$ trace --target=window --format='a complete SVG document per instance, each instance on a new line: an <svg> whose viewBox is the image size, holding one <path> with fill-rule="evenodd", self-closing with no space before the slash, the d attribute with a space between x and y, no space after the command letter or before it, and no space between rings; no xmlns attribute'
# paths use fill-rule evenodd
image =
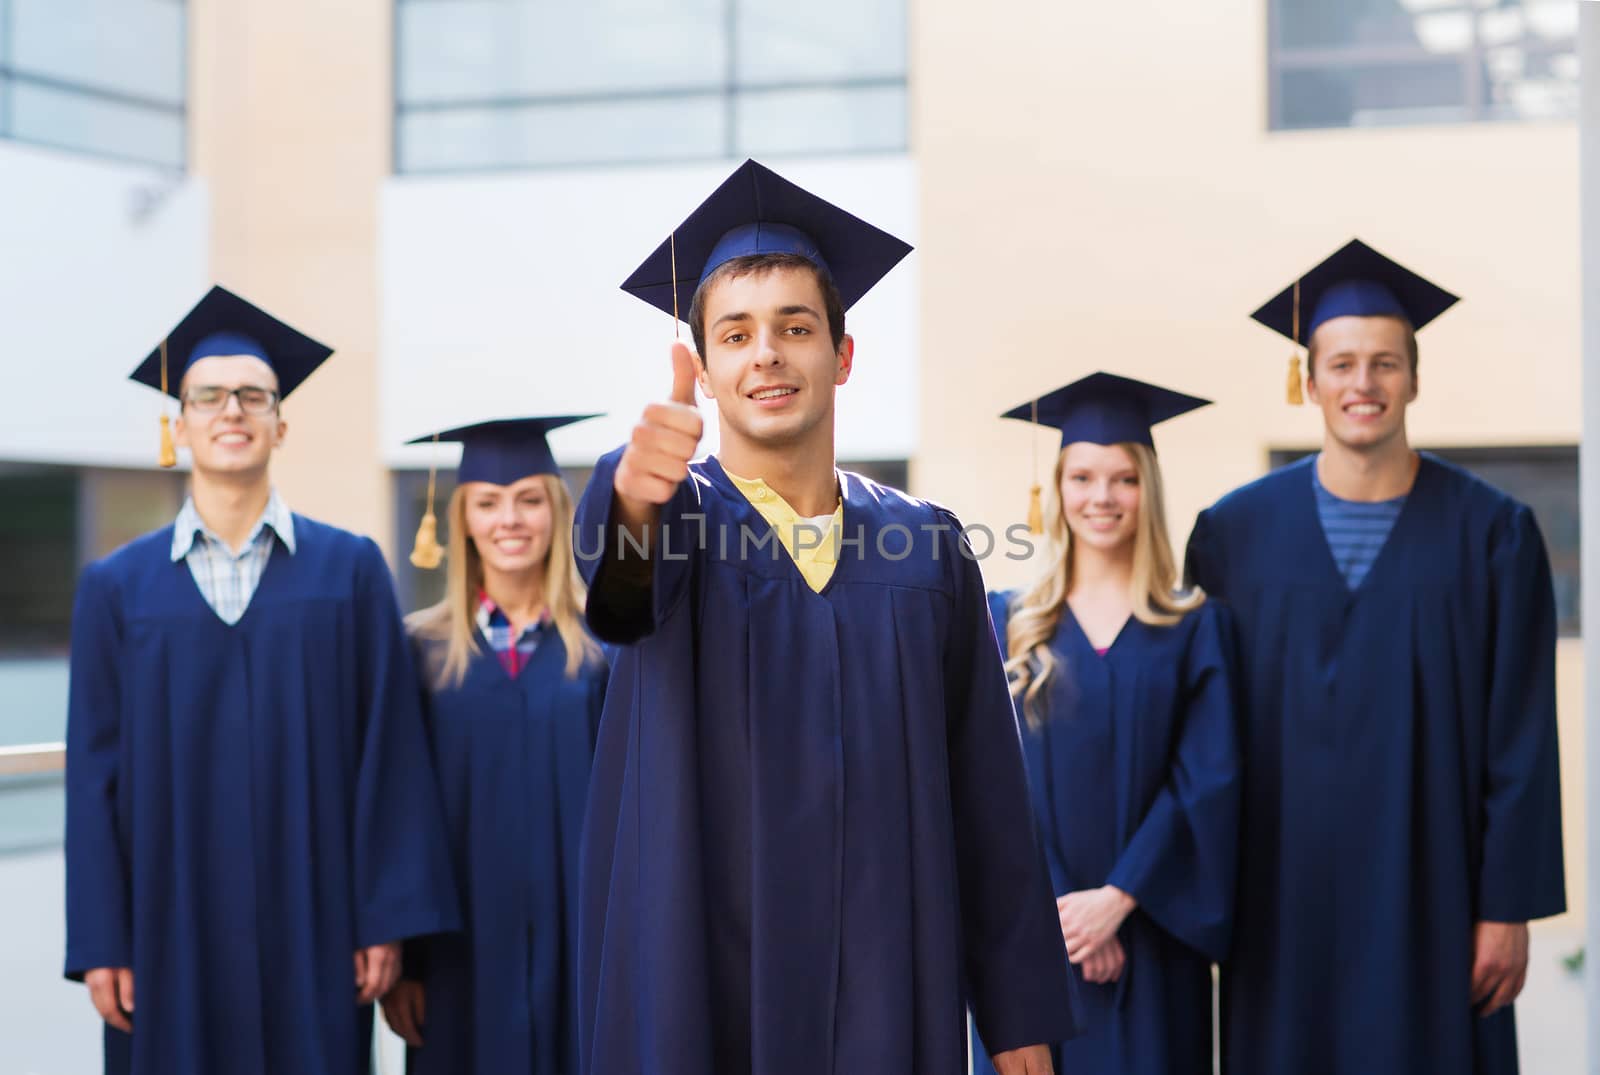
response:
<svg viewBox="0 0 1600 1075"><path fill-rule="evenodd" d="M66 468L31 468L0 477L0 502L6 506L0 513L0 606L7 610L0 622L0 652L14 654L50 652L66 646L77 566L78 482L76 472Z"/></svg>
<svg viewBox="0 0 1600 1075"><path fill-rule="evenodd" d="M0 746L59 742L65 738L71 617L79 566L104 555L137 536L171 522L181 504L184 476L174 473L7 464L0 464ZM0 776L0 858L10 852L59 845L64 822L63 774L56 772Z"/></svg>
<svg viewBox="0 0 1600 1075"><path fill-rule="evenodd" d="M181 170L186 160L186 6L183 0L0 0L0 136L99 156Z"/></svg>
<svg viewBox="0 0 1600 1075"><path fill-rule="evenodd" d="M66 713L67 663L73 600L80 565L107 553L140 534L171 522L181 503L183 476L174 474L39 466L0 465L0 620L0 746L62 739Z"/></svg>
<svg viewBox="0 0 1600 1075"><path fill-rule="evenodd" d="M1562 0L1271 0L1269 36L1270 124L1273 129L1322 128L1572 117L1576 114L1578 96L1577 3Z"/></svg>
<svg viewBox="0 0 1600 1075"><path fill-rule="evenodd" d="M1548 447L1463 448L1431 450L1431 454L1458 465L1528 506L1533 512L1545 541L1553 575L1558 630L1562 637L1578 637L1581 633L1580 519L1578 453L1577 447ZM1274 469L1312 453L1301 451L1273 451L1270 462Z"/></svg>
<svg viewBox="0 0 1600 1075"><path fill-rule="evenodd" d="M545 4L528 0L396 0L395 169L400 172L439 172L698 160L792 153L844 153L901 150L906 144L906 0L814 0L805 4L768 0L590 0Z"/></svg>

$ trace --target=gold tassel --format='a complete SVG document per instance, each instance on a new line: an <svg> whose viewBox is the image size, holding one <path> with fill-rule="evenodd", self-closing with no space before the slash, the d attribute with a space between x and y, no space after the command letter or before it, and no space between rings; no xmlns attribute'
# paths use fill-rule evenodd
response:
<svg viewBox="0 0 1600 1075"><path fill-rule="evenodd" d="M177 465L177 457L169 418L164 412L160 417L160 435L158 461L159 467L170 469ZM161 391L164 398L168 393L167 342L164 338L160 345L160 363Z"/></svg>
<svg viewBox="0 0 1600 1075"><path fill-rule="evenodd" d="M436 473L436 457L430 466L426 510L419 524L409 562L420 570L433 570L440 566L446 552L437 539L437 521L434 512ZM437 456L438 434L434 434L433 443L433 454Z"/></svg>
<svg viewBox="0 0 1600 1075"><path fill-rule="evenodd" d="M409 558L411 565L423 570L432 570L438 568L443 561L445 549L437 541L437 521L431 507L422 518L417 531L413 549Z"/></svg>
<svg viewBox="0 0 1600 1075"><path fill-rule="evenodd" d="M678 299L675 230L669 233L670 270L672 279L673 305L673 327L675 340L680 338L679 304Z"/></svg>
<svg viewBox="0 0 1600 1075"><path fill-rule="evenodd" d="M1297 350L1291 353L1287 390L1287 401L1289 405L1298 406L1304 403L1299 355ZM1291 336L1292 342L1297 348L1300 342L1300 312L1301 282L1297 279L1294 286L1292 302L1292 329Z"/></svg>
<svg viewBox="0 0 1600 1075"><path fill-rule="evenodd" d="M1027 491L1027 534L1045 534L1045 511L1038 501L1038 440L1038 401L1035 397L1030 416L1034 425L1034 439L1030 445L1034 459L1034 484Z"/></svg>
<svg viewBox="0 0 1600 1075"><path fill-rule="evenodd" d="M160 417L160 443L158 459L158 463L161 468L174 468L178 462L169 419L167 415L163 414Z"/></svg>
<svg viewBox="0 0 1600 1075"><path fill-rule="evenodd" d="M1035 428L1031 445L1032 472L1034 480L1030 490L1027 522L1029 533L1033 535L1042 535L1044 531L1041 498L1041 487L1038 481L1037 448L1038 402L1036 397L1031 404L1031 421Z"/></svg>

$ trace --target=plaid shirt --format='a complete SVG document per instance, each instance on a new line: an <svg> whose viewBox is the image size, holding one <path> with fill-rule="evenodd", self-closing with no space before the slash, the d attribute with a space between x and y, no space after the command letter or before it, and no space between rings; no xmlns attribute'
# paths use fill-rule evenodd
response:
<svg viewBox="0 0 1600 1075"><path fill-rule="evenodd" d="M478 628L495 652L508 674L513 677L518 676L534 652L550 620L548 609L543 611L538 620L525 626L520 635L513 639L510 620L485 592L479 591L476 619Z"/></svg>
<svg viewBox="0 0 1600 1075"><path fill-rule="evenodd" d="M247 609L272 554L275 535L291 555L295 552L293 517L274 489L263 513L240 551L236 554L204 524L195 508L191 498L186 500L175 522L171 552L172 562L186 560L199 591L219 618L229 625L237 624Z"/></svg>

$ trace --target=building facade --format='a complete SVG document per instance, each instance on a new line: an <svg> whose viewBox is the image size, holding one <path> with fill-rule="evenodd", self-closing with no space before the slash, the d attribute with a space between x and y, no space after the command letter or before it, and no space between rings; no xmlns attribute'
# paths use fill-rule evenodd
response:
<svg viewBox="0 0 1600 1075"><path fill-rule="evenodd" d="M224 283L336 348L336 357L294 394L276 477L294 509L377 537L412 608L439 588L405 563L429 464L454 465L448 451L402 445L423 432L498 415L604 410L607 417L556 434L555 451L577 480L668 387L672 324L616 285L736 163L752 155L918 247L851 315L857 367L839 398L840 460L944 502L997 532L1022 519L1034 468L1047 481L1056 442L996 414L1097 368L1160 382L1218 402L1157 432L1177 545L1196 512L1228 489L1319 443L1317 412L1283 403L1288 347L1247 313L1352 235L1362 237L1465 299L1421 335L1421 397L1410 413L1414 442L1462 461L1536 506L1555 565L1563 632L1559 667L1571 906L1585 900L1577 474L1580 351L1577 5L1571 0L1226 0L1200 5L921 0L598 0L564 5L518 0L0 0L0 499L0 745L61 738L71 593L78 566L176 513L183 477L154 470L160 399L125 376L212 281ZM54 807L0 786L0 833L48 845ZM1020 585L1031 565L994 556L983 565L991 587ZM1552 925L1565 945L1582 915Z"/></svg>

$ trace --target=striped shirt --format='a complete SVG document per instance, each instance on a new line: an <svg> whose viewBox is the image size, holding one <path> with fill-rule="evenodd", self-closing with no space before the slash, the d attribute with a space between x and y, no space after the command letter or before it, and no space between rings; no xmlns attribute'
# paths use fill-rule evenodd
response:
<svg viewBox="0 0 1600 1075"><path fill-rule="evenodd" d="M485 592L479 591L476 619L478 628L495 652L508 674L513 677L518 676L531 657L550 622L548 608L543 612L538 620L526 625L520 634L513 638L511 622L507 616Z"/></svg>
<svg viewBox="0 0 1600 1075"><path fill-rule="evenodd" d="M240 550L236 553L203 522L190 498L186 500L175 522L171 552L172 562L186 560L196 584L204 598L221 620L230 625L237 624L246 611L272 554L276 538L292 556L295 550L293 517L274 489L263 513Z"/></svg>
<svg viewBox="0 0 1600 1075"><path fill-rule="evenodd" d="M1376 502L1360 502L1341 499L1325 489L1317 475L1317 468L1314 464L1310 469L1316 494L1318 512L1327 543L1337 566L1352 591L1360 586L1382 549L1406 502L1407 496Z"/></svg>

